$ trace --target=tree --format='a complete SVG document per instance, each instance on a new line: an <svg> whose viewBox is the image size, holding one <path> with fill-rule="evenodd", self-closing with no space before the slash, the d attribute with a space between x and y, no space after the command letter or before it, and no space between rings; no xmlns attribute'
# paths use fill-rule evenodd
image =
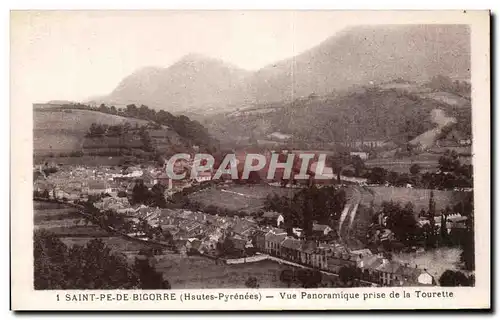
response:
<svg viewBox="0 0 500 320"><path fill-rule="evenodd" d="M460 169L460 163L458 158L458 154L454 151L451 151L447 150L444 155L440 157L438 161L439 165L439 169L443 172L454 172L459 169Z"/></svg>
<svg viewBox="0 0 500 320"><path fill-rule="evenodd" d="M303 269L299 269L297 277L298 279L301 283L303 288L317 288L320 284L322 280L322 275L320 271L318 270Z"/></svg>
<svg viewBox="0 0 500 320"><path fill-rule="evenodd" d="M224 255L230 255L228 256L234 255L236 250L234 246L234 244L229 238L225 238L223 242L222 243L218 243L219 251Z"/></svg>
<svg viewBox="0 0 500 320"><path fill-rule="evenodd" d="M152 187L151 192L151 201L152 205L157 207L164 208L166 207L165 190L165 186L159 183L157 183Z"/></svg>
<svg viewBox="0 0 500 320"><path fill-rule="evenodd" d="M358 156L353 156L351 159L352 164L354 168L354 175L357 177L361 176L361 174L365 167L365 165L362 159Z"/></svg>
<svg viewBox="0 0 500 320"><path fill-rule="evenodd" d="M416 219L413 210L414 206L410 201L402 208L400 203L391 201L389 202L384 201L382 204L383 211L387 217L387 227L394 232L397 238L408 245L412 245L416 235L418 228Z"/></svg>
<svg viewBox="0 0 500 320"><path fill-rule="evenodd" d="M434 198L434 191L432 190L431 189L430 193L428 209L428 217L434 220L435 215L436 205Z"/></svg>
<svg viewBox="0 0 500 320"><path fill-rule="evenodd" d="M460 256L460 261L464 264L464 268L469 271L474 270L475 266L475 258L474 227L474 217L471 211L468 215L468 218L466 222L466 231L465 236L461 244L462 252Z"/></svg>
<svg viewBox="0 0 500 320"><path fill-rule="evenodd" d="M250 277L249 277L245 283L245 286L249 288L259 288L259 284L257 278L252 276Z"/></svg>
<svg viewBox="0 0 500 320"><path fill-rule="evenodd" d="M69 248L55 235L43 230L34 232L34 283L35 289L131 289L138 288L138 278L136 274L127 264L123 258L112 253L110 249L99 239L92 240L84 246L75 245Z"/></svg>
<svg viewBox="0 0 500 320"><path fill-rule="evenodd" d="M294 271L291 269L286 269L282 271L280 275L280 281L286 284L289 289L291 285L291 284L294 280Z"/></svg>
<svg viewBox="0 0 500 320"><path fill-rule="evenodd" d="M340 268L339 273L339 279L343 286L346 287L353 287L354 285L354 280L355 280L357 276L355 267L349 266L344 266Z"/></svg>
<svg viewBox="0 0 500 320"><path fill-rule="evenodd" d="M446 287L469 286L470 284L468 278L461 272L459 271L447 270L440 276L439 282L440 286L445 287Z"/></svg>
<svg viewBox="0 0 500 320"><path fill-rule="evenodd" d="M149 258L136 258L134 267L137 272L139 276L140 282L140 289L171 289L171 286L168 280L163 279L163 277L161 273L155 270L155 269L151 264Z"/></svg>
<svg viewBox="0 0 500 320"><path fill-rule="evenodd" d="M41 195L43 198L48 199L50 198L50 195L48 190L46 189L45 188Z"/></svg>
<svg viewBox="0 0 500 320"><path fill-rule="evenodd" d="M377 167L373 167L368 177L368 182L372 184L383 184L386 182L387 170L383 169L385 168Z"/></svg>
<svg viewBox="0 0 500 320"><path fill-rule="evenodd" d="M413 164L410 168L410 170L409 168L411 174L414 175L418 175L420 173L421 169L420 165L416 164Z"/></svg>
<svg viewBox="0 0 500 320"><path fill-rule="evenodd" d="M133 189L132 194L132 204L146 204L149 202L150 198L150 194L148 189L143 180L139 179L138 179Z"/></svg>
<svg viewBox="0 0 500 320"><path fill-rule="evenodd" d="M447 243L448 245L449 237L447 226L447 218L451 213L451 209L448 205L443 212L442 210L440 228L440 232L441 242L446 245Z"/></svg>
<svg viewBox="0 0 500 320"><path fill-rule="evenodd" d="M127 196L127 195L126 191L122 191L122 190L118 192L117 195L118 197L122 198L126 198Z"/></svg>

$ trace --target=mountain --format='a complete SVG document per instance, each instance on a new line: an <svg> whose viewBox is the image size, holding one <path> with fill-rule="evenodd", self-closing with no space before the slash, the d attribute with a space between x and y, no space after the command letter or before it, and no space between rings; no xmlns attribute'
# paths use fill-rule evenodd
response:
<svg viewBox="0 0 500 320"><path fill-rule="evenodd" d="M64 100L51 100L47 102L46 103L46 104L51 105L67 105L74 104L78 103L76 101Z"/></svg>
<svg viewBox="0 0 500 320"><path fill-rule="evenodd" d="M139 105L144 104L156 109L162 109L172 111L176 111L189 109L217 107L221 105L229 105L242 99L235 99L239 94L244 79L248 76L249 72L218 60L195 54L189 54L168 68L148 67L141 69L122 80L113 92L104 99L107 103L120 105L135 104Z"/></svg>
<svg viewBox="0 0 500 320"><path fill-rule="evenodd" d="M88 131L92 123L97 123L111 125L122 124L128 122L133 126L138 125L145 125L147 121L106 114L100 112L87 110L39 110L35 109L33 112L33 149L35 154L67 153L81 150L85 135Z"/></svg>
<svg viewBox="0 0 500 320"><path fill-rule="evenodd" d="M428 96L426 85L415 85L412 89L383 88L379 86L359 88L334 95L322 96L313 96L270 107L240 109L230 113L207 116L203 123L215 137L224 142L257 140L264 144L271 143L269 136L273 136L277 132L291 136L285 143L296 148L310 148L314 145L318 148L323 148L333 142L361 141L367 139L392 142L402 145L422 134L438 126L444 127L452 118L457 130L467 136L471 135L471 112L470 101L467 107L460 105L446 103Z"/></svg>
<svg viewBox="0 0 500 320"><path fill-rule="evenodd" d="M265 67L253 75L249 85L251 94L259 104L274 101L289 101L302 96L307 96L313 93L321 95L355 86L377 83L400 78L414 81L427 80L440 74L454 78L470 78L470 35L467 27L458 25L418 25L390 26L383 25L379 26L361 26L347 29L328 39L316 47L294 57Z"/></svg>
<svg viewBox="0 0 500 320"><path fill-rule="evenodd" d="M463 79L470 79L470 31L466 25L377 25L375 26L359 26L346 29L327 39L317 46L289 59L272 64L252 73L230 65L219 60L199 55L189 55L167 68L148 67L140 70L125 78L109 96L102 100L109 104L145 104L155 108L176 112L200 109L206 112L212 109L238 108L244 105L289 101L312 94L323 95L357 86L379 83L395 79L404 79L414 81L428 80L437 75Z"/></svg>
<svg viewBox="0 0 500 320"><path fill-rule="evenodd" d="M204 127L199 122L194 121L183 115L176 116L164 111L157 112L146 107L136 108L127 113L114 114L115 110L103 106L97 110L86 107L70 106L56 109L40 109L34 108L33 117L33 148L35 156L43 158L48 156L77 158L83 155L101 157L114 157L119 160L120 158L135 155L145 158L159 155L164 156L179 152L186 152L196 146L201 153L216 150L218 142L212 138ZM84 163L88 158L72 159Z"/></svg>

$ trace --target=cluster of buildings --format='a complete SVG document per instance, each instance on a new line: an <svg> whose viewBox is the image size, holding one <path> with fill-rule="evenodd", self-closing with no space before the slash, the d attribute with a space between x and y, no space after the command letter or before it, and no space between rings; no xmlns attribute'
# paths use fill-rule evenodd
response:
<svg viewBox="0 0 500 320"><path fill-rule="evenodd" d="M125 169L110 167L98 167L88 168L84 166L65 166L58 168L57 172L47 175L42 173L42 166L35 168L35 172L39 173L37 177L34 181L34 191L41 193L45 192L49 192L49 197L57 199L67 199L71 201L78 200L86 200L90 195L108 194L111 196L116 196L122 192L126 194L131 193L137 180L142 180L145 186L151 188L156 184L162 184L166 190L166 197L187 187L191 186L193 182L198 182L205 181L205 176L193 181L187 178L185 179L174 180L170 179L163 168L147 167L148 168L134 167L129 167ZM174 170L179 171L188 170L188 166L184 167L184 163L180 163Z"/></svg>
<svg viewBox="0 0 500 320"><path fill-rule="evenodd" d="M41 192L49 191L50 197L71 201L84 199L91 195L104 193L110 195L93 204L102 211L111 210L124 215L131 226L128 234L146 240L157 240L146 235L141 229L145 221L151 227L169 232L179 249L186 252L192 251L215 256L224 242L231 242L233 250L243 256L260 252L288 261L337 274L343 266L359 268L361 280L383 286L434 285L434 279L428 272L372 254L369 250L349 251L344 246L332 241L310 241L304 239L302 230L294 228L291 235L279 228L284 222L284 216L275 212L266 212L261 218L247 217L233 217L213 215L181 209L165 209L149 207L144 205L131 205L126 197L119 195L120 192L131 193L135 181L140 178L146 186L151 187L158 183L165 185L167 192L173 192L191 184L186 180L179 180L177 185L166 176L163 169L132 167L125 169L108 167L92 168L68 166L61 168L56 172L47 176L42 174L34 183L35 191ZM313 224L313 232L320 236L329 234L332 230L328 225ZM181 162L174 170L189 170L189 164Z"/></svg>
<svg viewBox="0 0 500 320"><path fill-rule="evenodd" d="M337 274L342 267L349 267L358 268L360 280L382 286L430 286L436 284L433 276L425 270L406 264L390 260L379 254L373 254L367 249L352 251L347 250L345 246L332 242L307 241L301 238L301 229L293 230L293 235L289 235L282 229L272 226L262 226L252 217L245 218L220 216L180 209L162 209L143 206L135 207L127 213L131 220L138 225L144 219L153 227L158 227L170 233L182 252L195 251L201 253L215 256L220 245L225 241L230 241L234 250L244 256L251 252L261 252L291 262ZM324 235L333 231L327 225L315 224L312 229L315 233ZM268 214L272 219L276 218L276 224L283 221L282 215ZM101 202L115 203L107 198Z"/></svg>
<svg viewBox="0 0 500 320"><path fill-rule="evenodd" d="M338 274L339 270L343 267L347 267L358 268L360 280L383 286L431 286L435 284L433 276L425 270L406 264L391 260L381 255L372 254L369 249L365 249L354 251L349 251L342 245L335 243L321 243L303 240L288 236L284 230L274 229L267 232L259 231L255 234L255 242L258 250L279 258L322 270Z"/></svg>

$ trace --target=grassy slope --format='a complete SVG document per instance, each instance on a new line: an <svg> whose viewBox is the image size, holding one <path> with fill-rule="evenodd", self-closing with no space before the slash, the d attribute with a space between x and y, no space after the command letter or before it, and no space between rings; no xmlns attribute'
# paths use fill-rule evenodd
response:
<svg viewBox="0 0 500 320"><path fill-rule="evenodd" d="M390 201L401 202L403 205L409 201L411 201L415 206L414 211L418 212L422 209L427 210L428 208L431 189L414 189L408 188L386 187L371 187L369 188L375 192L374 203L376 205L380 205L384 201ZM434 190L434 197L436 204L436 214L440 214L440 210L444 209L448 205L452 208L457 203L466 198L466 192L438 190Z"/></svg>
<svg viewBox="0 0 500 320"><path fill-rule="evenodd" d="M291 195L296 191L293 189L288 189L263 185L249 185L245 186L237 185L233 185L226 188L212 188L200 191L189 196L191 200L197 201L206 206L213 204L231 210L238 210L252 212L260 210L264 206L264 202L268 194L277 194L280 196L287 195ZM220 189L223 189L230 192L225 192Z"/></svg>
<svg viewBox="0 0 500 320"><path fill-rule="evenodd" d="M62 152L68 152L81 150L81 146L83 142L85 134L92 123L100 123L112 125L128 122L134 125L138 123L139 125L147 123L147 121L123 117L121 116L107 114L95 111L81 110L71 110L71 112L51 110L46 111L34 110L34 130L33 134L34 154L42 154Z"/></svg>
<svg viewBox="0 0 500 320"><path fill-rule="evenodd" d="M171 284L173 289L225 288L245 288L245 281L251 276L256 277L261 288L279 288L284 286L279 279L281 271L290 267L273 262L265 261L248 264L232 265L216 265L214 261L209 259L195 256L185 257L172 254L159 258L156 267L159 271L162 271Z"/></svg>
<svg viewBox="0 0 500 320"><path fill-rule="evenodd" d="M215 116L207 120L205 124L210 127L211 131L221 139L229 137L248 137L252 132L260 139L268 134L277 131L291 134L296 138L304 139L310 142L322 141L327 142L346 139L360 139L368 137L376 137L382 139L388 139L399 142L406 141L407 135L416 136L434 127L430 120L430 111L436 108L442 108L447 115L456 117L458 121L458 130L465 132L470 132L470 104L465 106L450 104L432 98L393 89L372 88L355 90L335 96L312 98L298 100L291 104L282 104L282 108L277 108L268 113L262 114L239 112L232 113L229 117Z"/></svg>
<svg viewBox="0 0 500 320"><path fill-rule="evenodd" d="M102 236L106 237L110 235L97 226L91 224L85 225L81 217L75 215L75 208L61 207L49 203L35 202L34 205L34 225L35 229L44 229L54 233L60 236L71 235L76 237L78 236L97 237Z"/></svg>

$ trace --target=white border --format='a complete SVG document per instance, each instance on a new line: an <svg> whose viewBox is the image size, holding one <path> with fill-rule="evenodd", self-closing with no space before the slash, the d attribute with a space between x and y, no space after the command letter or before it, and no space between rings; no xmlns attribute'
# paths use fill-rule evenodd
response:
<svg viewBox="0 0 500 320"><path fill-rule="evenodd" d="M11 188L16 191L12 195L12 232L13 248L23 248L21 252L32 253L31 232L31 227L26 221L27 215L21 212L27 212L31 215L30 203L26 206L26 193L21 192L31 188L31 138L31 131L25 128L32 128L32 118L27 116L26 110L13 109L10 119L22 121L12 121L12 171L13 175ZM474 137L476 188L476 212L489 212L489 88L489 84L473 92L474 106L473 114L474 130ZM484 84L489 81L489 73L478 72L474 70L489 71L489 43L473 43L473 74L472 79L474 88L476 83ZM26 277L16 277L22 273L28 275L27 269L32 269L32 265L24 263L18 258L25 254L12 255L13 269L16 273L13 279L13 296L20 291L14 290L29 283L31 287L31 281L25 281ZM479 249L477 254L483 257L488 256L490 248L489 239L489 222L482 217L478 227L481 232L481 237L477 239ZM489 288L489 263L477 263L482 268L487 264L487 268L478 270L478 286L488 282ZM22 105L22 91L13 87L11 91L12 105ZM465 301L472 302L471 296L477 298L479 294L463 291ZM48 303L41 296L34 302L39 302L41 307L47 307ZM433 19L442 22L447 19L442 15ZM11 81L15 82L15 76L21 76L15 74L14 67ZM24 302L31 300L23 291ZM30 235L28 238L22 236L27 230ZM476 112L477 105L482 106L480 112ZM141 310L149 307L146 305L141 305ZM427 302L424 307L431 307ZM408 19L401 18L402 23ZM129 309L126 305L121 309ZM22 122L22 126L15 125ZM31 191L28 196L31 198ZM473 30L477 30L474 26Z"/></svg>

